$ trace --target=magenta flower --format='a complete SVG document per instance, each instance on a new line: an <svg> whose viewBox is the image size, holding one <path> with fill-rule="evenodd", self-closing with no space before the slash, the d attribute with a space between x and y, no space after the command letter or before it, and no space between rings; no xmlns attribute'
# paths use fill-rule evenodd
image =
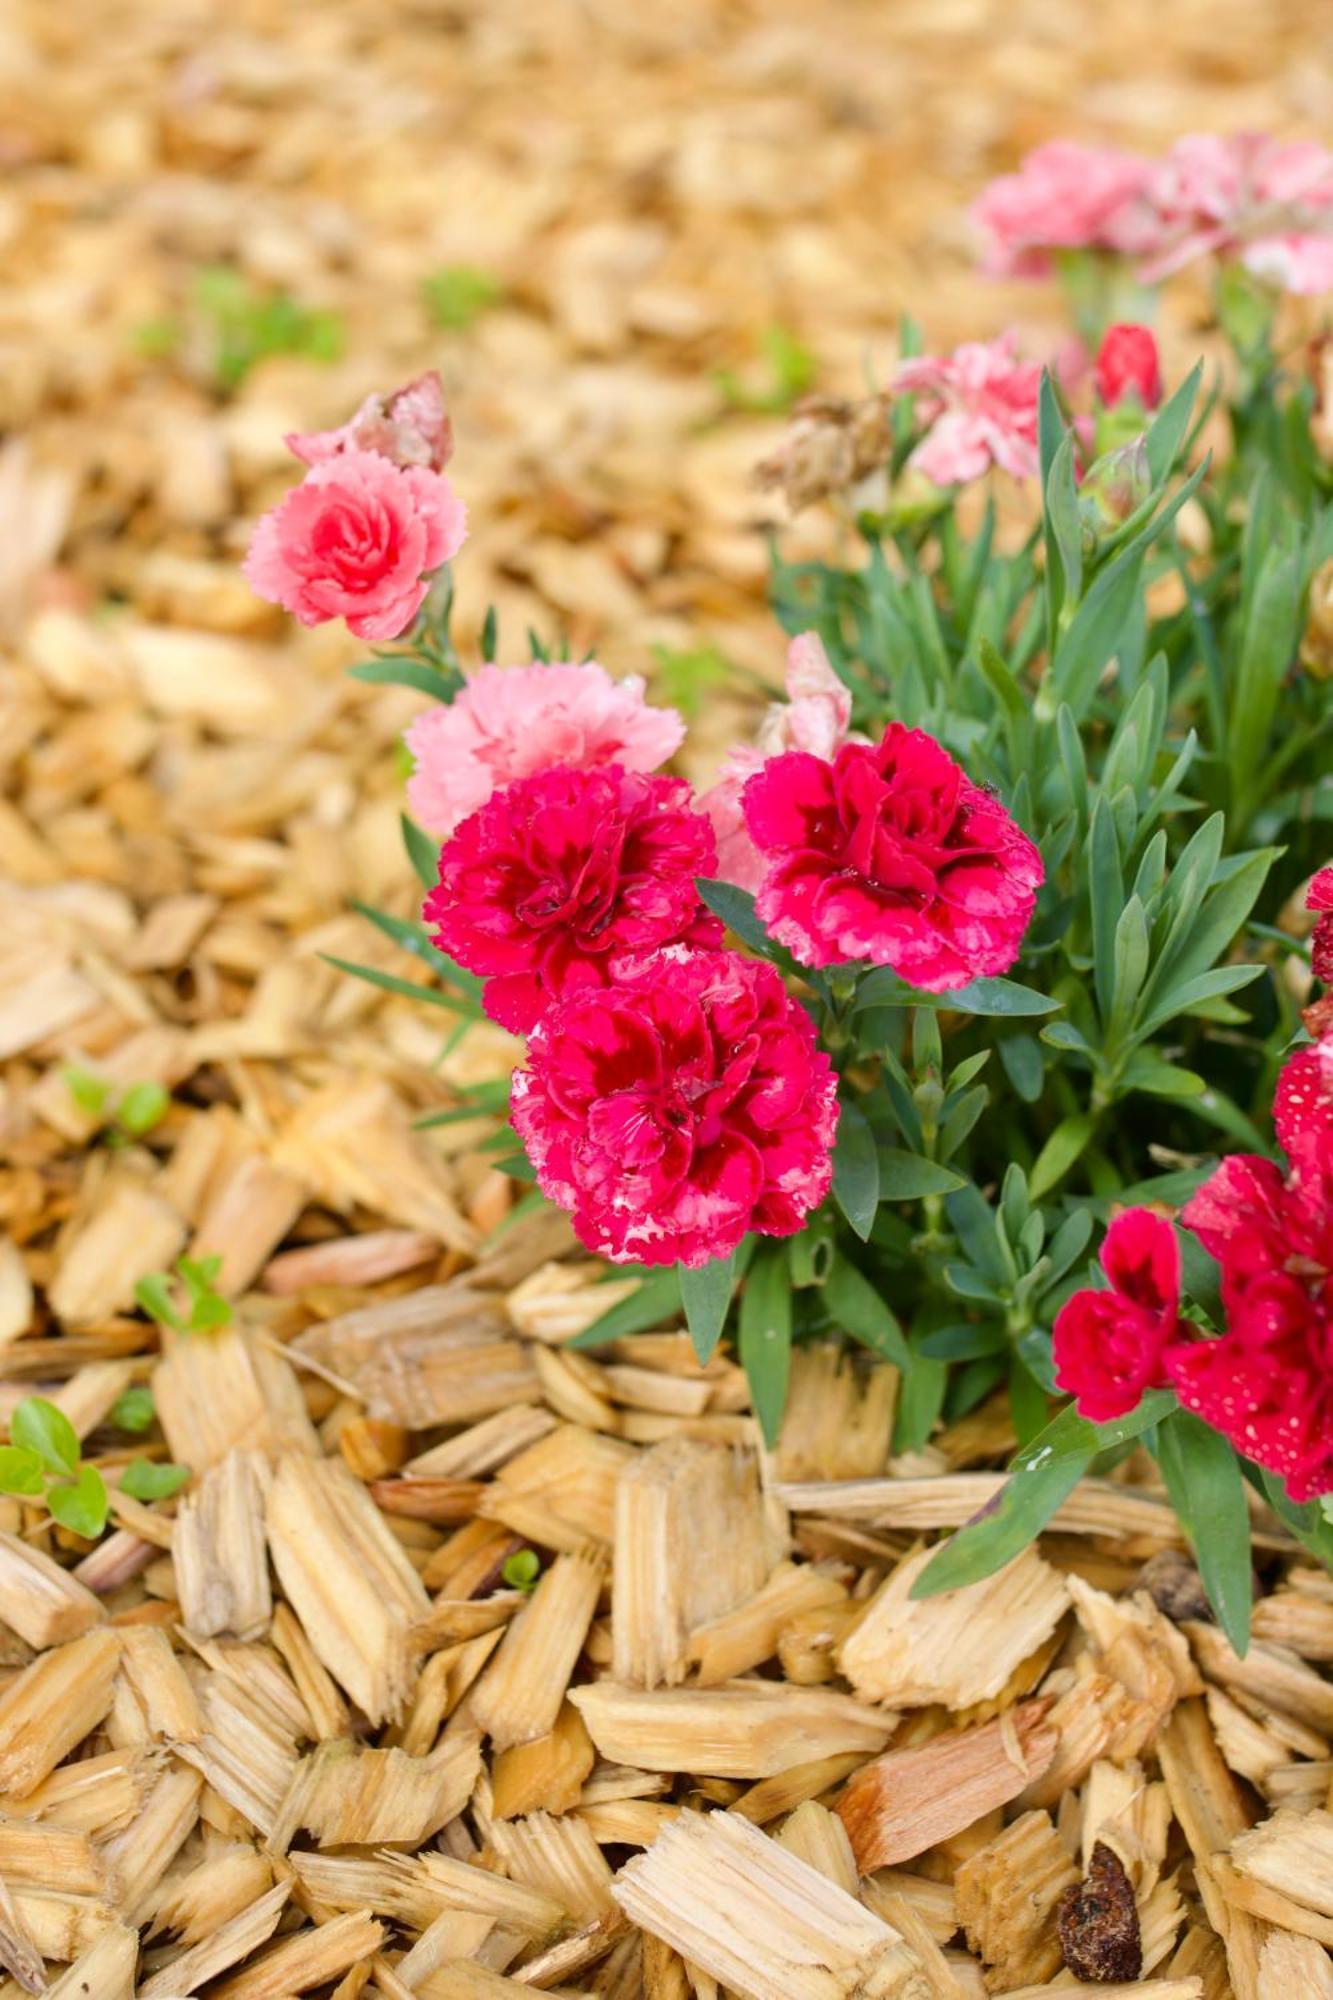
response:
<svg viewBox="0 0 1333 2000"><path fill-rule="evenodd" d="M410 627L426 595L429 575L454 556L466 535L466 510L444 477L426 468L403 469L376 452L350 449L313 466L302 483L256 524L244 570L257 595L282 605L304 625L313 626L341 617L355 635L371 641L398 638Z"/></svg>
<svg viewBox="0 0 1333 2000"><path fill-rule="evenodd" d="M992 464L1018 478L1034 476L1038 470L1037 421L1041 367L1017 360L1014 337L1007 333L988 343L966 343L944 357L919 357L902 362L890 385L896 392L918 395L917 413L928 432L912 453L911 464L939 487L963 484L982 476Z"/></svg>
<svg viewBox="0 0 1333 2000"><path fill-rule="evenodd" d="M1133 1208L1122 1213L1109 1225L1099 1258L1111 1288L1075 1292L1057 1314L1053 1331L1053 1359L1057 1386L1074 1397L1080 1414L1091 1422L1107 1422L1134 1410L1147 1389L1165 1385L1164 1361L1168 1349L1181 1333L1179 1249L1172 1223L1147 1208Z"/></svg>
<svg viewBox="0 0 1333 2000"><path fill-rule="evenodd" d="M1327 984L1333 984L1333 864L1319 870L1313 878L1307 892L1306 909L1319 913L1311 938L1312 967L1315 977Z"/></svg>
<svg viewBox="0 0 1333 2000"><path fill-rule="evenodd" d="M722 927L700 904L695 877L712 875L716 854L712 828L694 806L690 787L682 780L644 775L613 765L603 770L549 769L499 790L458 826L441 852L439 884L425 899L423 914L441 950L487 980L483 1004L492 1018L515 1033L531 1031L552 999L613 980L622 961L678 941L707 945L721 943Z"/></svg>
<svg viewBox="0 0 1333 2000"><path fill-rule="evenodd" d="M386 397L370 395L347 423L330 431L288 435L285 440L290 451L310 467L352 451L374 451L402 468L419 467L441 473L452 455L453 441L439 374L431 370Z"/></svg>
<svg viewBox="0 0 1333 2000"><path fill-rule="evenodd" d="M744 786L769 758L796 749L829 761L847 738L851 711L851 695L832 667L819 636L809 631L792 639L788 648L786 670L787 701L772 703L764 715L755 744L738 746L728 756L717 783L699 801L713 824L718 846L718 877L753 892L761 885L765 864L748 833L741 802Z"/></svg>
<svg viewBox="0 0 1333 2000"><path fill-rule="evenodd" d="M1016 959L1044 873L1038 850L998 801L968 780L959 766L929 734L892 723L877 746L847 744L830 763L800 751L773 758L744 787L743 804L748 830L766 865L755 908L771 934L807 965L821 966L863 959L892 966L906 981L929 991L945 991L1008 969Z"/></svg>
<svg viewBox="0 0 1333 2000"><path fill-rule="evenodd" d="M1333 154L1313 142L1283 142L1258 134L1196 134L1179 139L1154 173L1149 196L1159 221L1160 239L1143 275L1157 280L1208 253L1242 262L1249 270L1291 292L1313 294L1333 289Z"/></svg>
<svg viewBox="0 0 1333 2000"><path fill-rule="evenodd" d="M619 1261L696 1266L731 1253L748 1231L777 1236L793 1235L830 1190L837 1119L836 1077L808 1018L772 967L733 953L673 947L628 966L607 986L575 993L550 1008L529 1042L529 1067L514 1077L512 1117L545 1194L570 1213L579 1238L595 1254Z"/></svg>
<svg viewBox="0 0 1333 2000"><path fill-rule="evenodd" d="M1159 351L1156 339L1150 328L1139 324L1123 323L1110 326L1103 338L1094 363L1094 384L1098 398L1109 409L1130 397L1136 398L1145 411L1154 409L1161 400L1162 386Z"/></svg>
<svg viewBox="0 0 1333 2000"><path fill-rule="evenodd" d="M407 789L412 812L422 825L442 839L502 786L557 765L591 770L615 763L631 771L655 771L676 752L685 734L685 721L675 709L649 707L640 675L616 681L594 662L481 667L453 702L427 708L409 727L404 738L417 763Z"/></svg>
<svg viewBox="0 0 1333 2000"><path fill-rule="evenodd" d="M987 239L985 267L991 274L1030 277L1047 274L1053 250L1104 250L1135 256L1153 247L1158 226L1146 197L1153 164L1143 157L1116 149L1059 140L1044 144L1026 156L1017 172L993 180L973 206L970 214Z"/></svg>

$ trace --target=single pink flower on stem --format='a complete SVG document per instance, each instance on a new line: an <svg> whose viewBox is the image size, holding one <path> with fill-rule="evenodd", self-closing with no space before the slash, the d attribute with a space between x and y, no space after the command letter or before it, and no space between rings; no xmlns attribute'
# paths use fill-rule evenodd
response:
<svg viewBox="0 0 1333 2000"><path fill-rule="evenodd" d="M1333 984L1333 864L1318 870L1307 891L1306 909L1319 913L1311 938L1312 969L1316 978L1327 984Z"/></svg>
<svg viewBox="0 0 1333 2000"><path fill-rule="evenodd" d="M1094 1423L1107 1422L1133 1411L1148 1388L1165 1386L1165 1352L1180 1334L1180 1252L1172 1224L1148 1208L1127 1209L1110 1223L1099 1258L1110 1283L1110 1289L1083 1289L1072 1295L1057 1314L1053 1331L1053 1357L1057 1387L1074 1396L1079 1414Z"/></svg>
<svg viewBox="0 0 1333 2000"><path fill-rule="evenodd" d="M442 840L503 785L558 765L590 770L616 764L639 773L656 770L676 752L685 735L685 721L676 710L648 706L642 676L613 680L599 664L588 662L503 667L487 664L472 676L453 702L430 707L414 720L404 735L417 767L408 782L408 800L416 820Z"/></svg>
<svg viewBox="0 0 1333 2000"><path fill-rule="evenodd" d="M1097 396L1103 405L1110 408L1131 397L1136 398L1145 411L1155 409L1161 400L1162 384L1158 344L1151 329L1140 324L1120 323L1110 327L1103 338L1095 361L1094 380Z"/></svg>
<svg viewBox="0 0 1333 2000"><path fill-rule="evenodd" d="M1137 256L1152 246L1156 232L1155 218L1145 197L1153 170L1148 159L1117 149L1056 139L1028 153L1017 171L992 181L972 207L971 217L988 242L984 268L993 275L1042 276L1049 271L1054 250L1102 250Z"/></svg>
<svg viewBox="0 0 1333 2000"><path fill-rule="evenodd" d="M982 476L993 464L1017 478L1034 477L1039 468L1037 436L1040 366L1018 360L1014 337L1009 333L987 343L965 343L947 356L913 358L901 363L890 385L894 391L918 396L917 412L928 431L911 455L911 465L940 487L965 484Z"/></svg>
<svg viewBox="0 0 1333 2000"><path fill-rule="evenodd" d="M1293 293L1315 294L1333 288L1333 153L1312 142L1283 142L1262 134L1194 134L1179 139L1153 174L1148 196L1159 221L1160 241L1142 276L1156 280L1207 254L1241 261L1249 270Z"/></svg>
<svg viewBox="0 0 1333 2000"><path fill-rule="evenodd" d="M804 751L774 757L744 786L743 805L748 830L766 865L755 908L771 934L806 965L823 966L862 959L893 967L903 979L927 991L946 991L1009 969L1018 954L1044 873L1038 850L996 798L969 781L957 763L927 733L892 722L877 746L844 744L830 764Z"/></svg>
<svg viewBox="0 0 1333 2000"><path fill-rule="evenodd" d="M747 830L741 801L745 784L772 757L795 749L829 760L848 738L851 709L851 694L832 668L819 635L809 631L793 638L788 648L786 670L787 701L771 703L760 724L756 744L739 746L729 754L717 783L700 798L700 805L712 822L718 845L719 878L754 892L762 881L765 865Z"/></svg>
<svg viewBox="0 0 1333 2000"><path fill-rule="evenodd" d="M610 982L621 962L677 941L706 945L721 943L722 926L701 904L695 878L712 874L715 862L714 836L684 780L638 774L613 765L603 770L550 769L507 785L461 823L441 850L438 886L425 899L423 915L440 949L486 980L483 1003L491 1017L515 1033L531 1031L552 999Z"/></svg>
<svg viewBox="0 0 1333 2000"><path fill-rule="evenodd" d="M347 423L329 431L288 434L285 441L290 451L310 467L351 451L374 451L404 469L416 466L442 473L453 452L452 430L445 406L441 381L437 371L429 371L386 397L369 395Z"/></svg>
<svg viewBox="0 0 1333 2000"><path fill-rule="evenodd" d="M466 510L444 477L425 468L402 469L376 451L348 450L313 466L301 484L256 524L245 565L246 578L259 596L282 605L304 625L313 626L342 617L354 634L369 641L399 638L411 625L427 593L429 576L457 553L466 535Z"/></svg>
<svg viewBox="0 0 1333 2000"><path fill-rule="evenodd" d="M545 1194L570 1214L581 1241L595 1254L619 1261L697 1266L735 1251L745 1233L791 1236L829 1192L838 1115L836 1074L816 1041L813 1025L772 966L729 952L672 947L629 964L606 987L578 991L549 1008L529 1043L529 1066L514 1077L512 1118Z"/></svg>

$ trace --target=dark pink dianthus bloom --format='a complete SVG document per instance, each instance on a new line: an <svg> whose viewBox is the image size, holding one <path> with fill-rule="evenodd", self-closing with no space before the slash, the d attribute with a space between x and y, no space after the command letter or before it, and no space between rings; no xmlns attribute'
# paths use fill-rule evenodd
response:
<svg viewBox="0 0 1333 2000"><path fill-rule="evenodd" d="M1312 880L1307 894L1306 908L1319 914L1311 939L1312 967L1316 978L1327 984L1333 984L1333 864L1319 870Z"/></svg>
<svg viewBox="0 0 1333 2000"><path fill-rule="evenodd" d="M836 1077L807 1017L772 966L731 953L674 946L629 965L606 987L577 991L548 1009L529 1043L529 1068L514 1075L512 1117L544 1192L570 1214L581 1241L596 1254L617 1261L697 1266L732 1253L746 1233L793 1235L830 1190L837 1119Z"/></svg>
<svg viewBox="0 0 1333 2000"><path fill-rule="evenodd" d="M438 886L426 897L423 914L442 950L487 981L483 1004L492 1018L515 1033L530 1031L551 999L608 982L620 961L677 941L708 945L721 943L722 926L700 903L695 877L712 875L716 857L715 837L706 817L692 809L692 793L686 781L636 772L612 765L598 769L555 767L502 787L457 827L441 851Z"/></svg>
<svg viewBox="0 0 1333 2000"><path fill-rule="evenodd" d="M1017 957L1044 872L1038 850L996 798L969 781L959 766L930 735L892 722L878 745L844 744L831 763L799 751L772 758L747 782L742 796L746 825L766 867L755 908L771 934L806 965L823 966L862 959L893 967L905 981L928 991L946 991L1007 970Z"/></svg>
<svg viewBox="0 0 1333 2000"><path fill-rule="evenodd" d="M1126 1210L1109 1225L1099 1258L1110 1283L1110 1289L1085 1289L1073 1294L1057 1314L1052 1335L1056 1385L1074 1396L1080 1415L1093 1422L1107 1422L1134 1410L1146 1390L1165 1385L1164 1361L1168 1349L1180 1334L1180 1253L1173 1225L1150 1209Z"/></svg>
<svg viewBox="0 0 1333 2000"><path fill-rule="evenodd" d="M1094 383L1099 400L1109 409L1133 395L1146 411L1156 408L1161 399L1162 384L1158 344L1150 328L1136 323L1121 323L1109 327L1102 340L1094 365Z"/></svg>

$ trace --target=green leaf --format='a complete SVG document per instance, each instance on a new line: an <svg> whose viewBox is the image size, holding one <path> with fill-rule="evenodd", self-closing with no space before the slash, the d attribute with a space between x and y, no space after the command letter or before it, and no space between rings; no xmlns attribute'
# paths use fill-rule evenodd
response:
<svg viewBox="0 0 1333 2000"><path fill-rule="evenodd" d="M191 1476L191 1468L186 1465L169 1462L154 1462L141 1457L133 1460L126 1466L119 1480L120 1490L134 1498L144 1502L170 1497L184 1486Z"/></svg>
<svg viewBox="0 0 1333 2000"><path fill-rule="evenodd" d="M106 1525L108 1510L108 1495L101 1475L93 1465L82 1465L74 1481L53 1483L47 1490L46 1503L51 1516L60 1524L81 1537L91 1540L101 1535Z"/></svg>
<svg viewBox="0 0 1333 2000"><path fill-rule="evenodd" d="M116 1126L132 1137L143 1136L159 1123L171 1106L170 1092L159 1082L145 1081L130 1086L119 1101L114 1114Z"/></svg>
<svg viewBox="0 0 1333 2000"><path fill-rule="evenodd" d="M1124 1416L1102 1424L1094 1424L1080 1416L1074 1403L1068 1403L1016 1457L1015 1466L1019 1469L1039 1467L1055 1459L1084 1456L1112 1448L1136 1438L1172 1414L1178 1406L1174 1394L1167 1390L1147 1391L1135 1409Z"/></svg>
<svg viewBox="0 0 1333 2000"><path fill-rule="evenodd" d="M483 268L467 264L458 264L445 267L422 280L422 292L429 312L436 325L447 331L464 331L480 315L498 303L503 296L503 286L495 274Z"/></svg>
<svg viewBox="0 0 1333 2000"><path fill-rule="evenodd" d="M1171 470L1185 437L1204 367L1202 359L1156 414L1146 433L1144 441L1150 475L1155 485L1161 485Z"/></svg>
<svg viewBox="0 0 1333 2000"><path fill-rule="evenodd" d="M966 1185L965 1178L947 1166L900 1149L881 1148L878 1155L880 1200L885 1202L910 1200L926 1196L953 1192Z"/></svg>
<svg viewBox="0 0 1333 2000"><path fill-rule="evenodd" d="M735 1255L711 1261L695 1269L681 1265L677 1267L681 1297L691 1337L700 1363L706 1363L711 1357L720 1339L730 1303L735 1280Z"/></svg>
<svg viewBox="0 0 1333 2000"><path fill-rule="evenodd" d="M541 1574L540 1558L532 1548L522 1548L510 1554L502 1565L501 1574L502 1580L511 1588L529 1594L534 1590Z"/></svg>
<svg viewBox="0 0 1333 2000"><path fill-rule="evenodd" d="M439 872L439 846L405 813L400 813L399 820L404 847L413 870L423 887L429 890L436 886Z"/></svg>
<svg viewBox="0 0 1333 2000"><path fill-rule="evenodd" d="M1235 1653L1243 1657L1249 1645L1253 1586L1251 1570L1250 1522L1240 1462L1230 1442L1190 1412L1179 1408L1160 1424L1154 1452L1174 1507L1191 1541L1209 1602Z"/></svg>
<svg viewBox="0 0 1333 2000"><path fill-rule="evenodd" d="M89 1119L100 1119L106 1107L112 1088L110 1082L88 1069L71 1066L62 1071L62 1078L77 1108Z"/></svg>
<svg viewBox="0 0 1333 2000"><path fill-rule="evenodd" d="M179 1332L186 1331L185 1321L176 1310L170 1291L170 1275L164 1272L147 1274L134 1285L134 1297L139 1307L158 1323Z"/></svg>
<svg viewBox="0 0 1333 2000"><path fill-rule="evenodd" d="M1091 1110L1069 1115L1055 1128L1043 1146L1031 1170L1028 1182L1033 1200L1039 1200L1058 1184L1087 1148L1096 1129L1097 1117Z"/></svg>
<svg viewBox="0 0 1333 2000"><path fill-rule="evenodd" d="M823 1302L835 1326L862 1345L892 1362L906 1373L914 1366L914 1358L906 1343L898 1318L878 1291L854 1264L840 1253L835 1256L822 1290Z"/></svg>
<svg viewBox="0 0 1333 2000"><path fill-rule="evenodd" d="M754 1257L742 1289L738 1318L738 1353L750 1386L752 1405L766 1444L771 1448L776 1444L786 1400L790 1365L792 1330L792 1295L786 1256L782 1248L764 1248Z"/></svg>
<svg viewBox="0 0 1333 2000"><path fill-rule="evenodd" d="M747 891L727 882L698 878L696 885L701 898L707 906L743 944L760 956L788 970L800 971L790 953L770 938L764 926L755 913L755 897Z"/></svg>
<svg viewBox="0 0 1333 2000"><path fill-rule="evenodd" d="M1005 978L980 978L950 992L927 992L911 987L887 967L868 972L858 983L855 1006L857 1012L876 1006L919 1006L980 1016L1003 1017L1041 1016L1058 1010L1063 1003Z"/></svg>
<svg viewBox="0 0 1333 2000"><path fill-rule="evenodd" d="M0 1446L0 1491L31 1496L41 1494L45 1481L44 1463L36 1452L13 1444Z"/></svg>
<svg viewBox="0 0 1333 2000"><path fill-rule="evenodd" d="M202 1292L193 1298L187 1330L191 1332L204 1332L217 1330L230 1324L233 1316L232 1308L228 1300L215 1292Z"/></svg>
<svg viewBox="0 0 1333 2000"><path fill-rule="evenodd" d="M1066 431L1055 454L1045 488L1047 528L1058 549L1065 580L1065 603L1076 604L1082 594L1082 530L1075 473L1074 440L1072 432Z"/></svg>
<svg viewBox="0 0 1333 2000"><path fill-rule="evenodd" d="M478 1019L482 1018L482 1011L478 1003L465 992L448 992L327 954L320 954L324 961L337 969L387 992L425 1004Z"/></svg>
<svg viewBox="0 0 1333 2000"><path fill-rule="evenodd" d="M21 1401L13 1412L9 1427L11 1443L35 1454L50 1471L57 1473L74 1473L81 1459L79 1439L68 1417L56 1405L41 1397L31 1396Z"/></svg>
<svg viewBox="0 0 1333 2000"><path fill-rule="evenodd" d="M671 1267L650 1272L632 1295L619 1301L566 1345L576 1348L596 1348L633 1334L658 1328L679 1317L682 1311L682 1292L677 1268Z"/></svg>
<svg viewBox="0 0 1333 2000"><path fill-rule="evenodd" d="M845 1101L841 1104L838 1130L833 1155L833 1193L840 1209L856 1235L863 1241L867 1240L874 1223L880 1198L880 1174L874 1134L864 1115L855 1104Z"/></svg>
<svg viewBox="0 0 1333 2000"><path fill-rule="evenodd" d="M1049 1459L1014 1471L991 1502L957 1532L938 1551L916 1579L909 1593L913 1599L922 1599L978 1582L1018 1556L1046 1527L1089 1468L1093 1452Z"/></svg>
<svg viewBox="0 0 1333 2000"><path fill-rule="evenodd" d="M408 687L444 703L451 703L463 685L463 676L456 671L447 673L407 654L389 656L359 664L349 670L351 677L365 683Z"/></svg>
<svg viewBox="0 0 1333 2000"><path fill-rule="evenodd" d="M112 1407L107 1420L111 1427L136 1434L146 1431L155 1420L156 1410L153 1394L146 1386L134 1385L122 1392Z"/></svg>

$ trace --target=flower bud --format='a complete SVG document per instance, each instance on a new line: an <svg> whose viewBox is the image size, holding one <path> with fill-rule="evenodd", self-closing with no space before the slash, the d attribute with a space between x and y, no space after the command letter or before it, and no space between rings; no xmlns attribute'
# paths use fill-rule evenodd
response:
<svg viewBox="0 0 1333 2000"><path fill-rule="evenodd" d="M1159 353L1156 338L1149 328L1141 324L1122 323L1110 326L1103 339L1094 364L1094 379L1097 395L1104 406L1114 407L1132 396L1145 411L1155 408L1161 400L1162 388Z"/></svg>
<svg viewBox="0 0 1333 2000"><path fill-rule="evenodd" d="M1122 524L1151 494L1152 482L1144 439L1141 435L1107 452L1093 463L1079 486L1080 510L1085 527L1095 537Z"/></svg>

